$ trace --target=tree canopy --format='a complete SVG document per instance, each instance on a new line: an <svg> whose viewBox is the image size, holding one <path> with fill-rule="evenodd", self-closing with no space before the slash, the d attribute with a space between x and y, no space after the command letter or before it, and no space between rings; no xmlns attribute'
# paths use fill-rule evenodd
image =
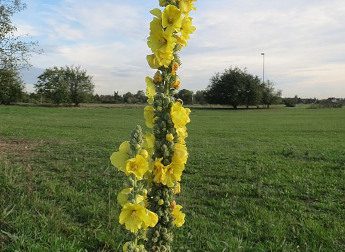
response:
<svg viewBox="0 0 345 252"><path fill-rule="evenodd" d="M258 77L248 73L246 69L241 69L237 67L227 69L222 73L217 73L211 78L210 83L206 90L205 97L208 103L213 104L230 105L236 108L241 105L245 105L246 107L253 106L257 106L261 104L264 104L268 106L278 101L281 93L274 90L273 83L269 81L266 83L262 83Z"/></svg>
<svg viewBox="0 0 345 252"><path fill-rule="evenodd" d="M17 101L21 98L24 87L22 81L19 76L16 70L12 69L0 69L0 104L4 104L7 105Z"/></svg>
<svg viewBox="0 0 345 252"><path fill-rule="evenodd" d="M37 92L49 99L56 104L67 103L72 103L76 106L83 102L87 101L91 96L93 94L94 86L91 76L87 75L87 72L79 67L54 67L45 70L43 74L38 77L38 81L35 86Z"/></svg>
<svg viewBox="0 0 345 252"><path fill-rule="evenodd" d="M36 50L35 49L37 44L35 42L31 42L23 39L23 36L16 35L17 27L13 23L13 15L21 11L27 7L21 0L0 0L0 69L8 68L12 68L17 69L29 65L28 61L32 52Z"/></svg>

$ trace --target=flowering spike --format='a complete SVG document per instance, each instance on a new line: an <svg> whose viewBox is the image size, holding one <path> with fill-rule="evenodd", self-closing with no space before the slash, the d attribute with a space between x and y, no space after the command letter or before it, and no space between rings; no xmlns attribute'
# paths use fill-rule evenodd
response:
<svg viewBox="0 0 345 252"><path fill-rule="evenodd" d="M195 30L189 13L195 9L194 4L195 0L158 0L162 9L157 8L150 11L154 18L150 24L150 33L147 44L153 53L146 57L150 67L157 70L153 77L146 77L146 93L148 104L144 110L144 115L147 131L144 135L139 125L132 133L130 140L121 144L120 149L111 156L111 163L128 177L128 185L118 194L118 202L122 209L118 220L133 236L133 240L126 242L123 246L123 251L172 251L171 245L173 238L172 228L182 226L185 222L185 214L181 211L182 206L176 204L175 198L181 191L181 180L188 158L188 153L185 141L188 135L186 126L190 121L190 109L183 107L182 101L174 99L174 95L181 86L181 82L177 72L181 65L178 53L182 48L186 46L190 36Z"/></svg>

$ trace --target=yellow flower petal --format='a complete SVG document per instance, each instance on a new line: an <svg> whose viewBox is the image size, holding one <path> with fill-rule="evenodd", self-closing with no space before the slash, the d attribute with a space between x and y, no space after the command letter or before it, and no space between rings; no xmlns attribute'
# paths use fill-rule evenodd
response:
<svg viewBox="0 0 345 252"><path fill-rule="evenodd" d="M172 213L172 214L174 218L173 224L177 227L182 227L185 222L185 214L181 211L182 207L181 205L176 205L173 210Z"/></svg>
<svg viewBox="0 0 345 252"><path fill-rule="evenodd" d="M142 179L145 174L149 169L149 165L147 160L141 155L136 155L136 157L128 160L126 164L126 172L129 174L134 174L137 179L140 180Z"/></svg>
<svg viewBox="0 0 345 252"><path fill-rule="evenodd" d="M156 94L155 84L154 83L152 78L148 77L145 78L146 84L146 95L149 100L149 101L153 101L154 97Z"/></svg>
<svg viewBox="0 0 345 252"><path fill-rule="evenodd" d="M176 6L172 5L168 5L164 10L162 14L162 26L172 31L177 31L181 28L182 22L182 14L181 12Z"/></svg>
<svg viewBox="0 0 345 252"><path fill-rule="evenodd" d="M145 123L148 128L153 128L154 124L154 108L151 106L146 106L144 109L144 113Z"/></svg>
<svg viewBox="0 0 345 252"><path fill-rule="evenodd" d="M121 171L125 172L125 168L127 160L130 158L130 152L131 154L130 145L128 141L126 142L124 142L120 145L119 150L118 152L114 152L111 156L110 158L112 165L119 169Z"/></svg>
<svg viewBox="0 0 345 252"><path fill-rule="evenodd" d="M191 112L190 109L186 108L184 108L180 102L174 102L171 108L171 112L170 112L172 120L176 129L179 128L185 127L190 121L190 120L189 116Z"/></svg>
<svg viewBox="0 0 345 252"><path fill-rule="evenodd" d="M172 162L176 164L186 164L188 159L188 153L186 145L180 143L176 143L174 146L174 151L172 159Z"/></svg>

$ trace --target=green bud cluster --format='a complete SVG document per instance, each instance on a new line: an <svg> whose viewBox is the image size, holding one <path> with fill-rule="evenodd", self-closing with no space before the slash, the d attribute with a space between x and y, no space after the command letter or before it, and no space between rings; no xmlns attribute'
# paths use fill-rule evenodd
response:
<svg viewBox="0 0 345 252"><path fill-rule="evenodd" d="M130 139L130 143L131 149L133 156L137 155L139 151L140 150L143 143L143 134L141 126L137 125L135 129L132 131Z"/></svg>

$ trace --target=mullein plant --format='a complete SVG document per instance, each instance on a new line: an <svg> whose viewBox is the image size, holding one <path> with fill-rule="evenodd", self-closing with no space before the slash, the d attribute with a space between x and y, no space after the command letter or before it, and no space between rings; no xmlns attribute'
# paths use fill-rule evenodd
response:
<svg viewBox="0 0 345 252"><path fill-rule="evenodd" d="M152 77L146 77L146 93L148 105L144 109L144 116L147 129L144 133L139 125L132 133L130 140L122 143L117 152L113 153L110 159L113 165L128 177L125 188L118 195L118 203L122 207L119 219L120 224L127 230L129 239L123 246L123 251L151 251L155 252L166 251L172 251L171 244L173 240L173 228L182 226L185 221L185 214L181 211L182 206L176 203L176 197L181 191L181 179L188 157L188 153L185 141L188 135L186 126L190 121L190 109L184 108L181 100L176 100L174 96L181 85L177 72L181 64L178 54L181 49L186 46L191 34L196 31L189 13L195 9L194 4L196 0L159 0L160 8L153 9L150 13L154 16L150 26L150 35L147 42L153 54L147 56L148 65L157 72Z"/></svg>

